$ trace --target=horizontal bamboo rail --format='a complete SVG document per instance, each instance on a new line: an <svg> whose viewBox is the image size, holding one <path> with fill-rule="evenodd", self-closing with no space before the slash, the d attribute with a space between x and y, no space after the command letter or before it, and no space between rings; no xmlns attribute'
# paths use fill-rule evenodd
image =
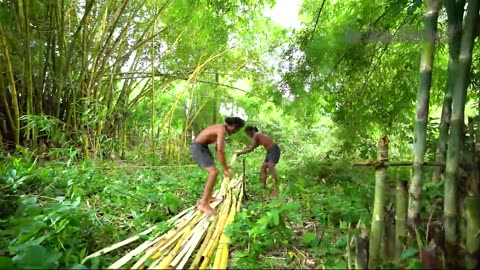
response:
<svg viewBox="0 0 480 270"><path fill-rule="evenodd" d="M172 268L179 269L227 269L229 250L228 246L230 239L224 232L225 228L233 221L235 213L239 211L244 195L244 183L243 174L236 175L233 179L224 178L219 190L215 191L213 195L221 200L210 204L218 213L214 216L209 216L194 207L188 208L166 222L173 227L165 234L155 233L156 225L132 237L93 253L82 260L82 264L91 258L98 257L148 236L147 240L109 266L108 269L128 268L133 269L168 269ZM231 163L232 168L236 159L236 155L233 155Z"/></svg>
<svg viewBox="0 0 480 270"><path fill-rule="evenodd" d="M394 167L407 166L411 166L414 164L412 161L408 161L390 162L387 160L369 160L365 161L357 162L353 163L353 166L363 166L367 167L372 166L389 166ZM447 163L443 162L425 162L424 161L423 166L437 167L435 166L441 167L445 167ZM467 163L460 165L464 168L468 168L473 164Z"/></svg>

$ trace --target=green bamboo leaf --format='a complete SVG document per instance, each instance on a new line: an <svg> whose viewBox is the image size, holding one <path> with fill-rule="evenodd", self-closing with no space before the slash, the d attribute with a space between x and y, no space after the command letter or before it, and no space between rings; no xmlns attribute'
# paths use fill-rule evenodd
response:
<svg viewBox="0 0 480 270"><path fill-rule="evenodd" d="M271 212L274 225L277 226L280 224L280 215L278 210L276 209L272 209Z"/></svg>
<svg viewBox="0 0 480 270"><path fill-rule="evenodd" d="M402 254L401 253L400 260L404 260L410 258L414 256L419 252L417 248L408 248L410 249L406 249Z"/></svg>

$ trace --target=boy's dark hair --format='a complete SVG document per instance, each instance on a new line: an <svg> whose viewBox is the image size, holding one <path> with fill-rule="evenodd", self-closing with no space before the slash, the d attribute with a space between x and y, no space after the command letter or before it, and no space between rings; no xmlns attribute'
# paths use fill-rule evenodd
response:
<svg viewBox="0 0 480 270"><path fill-rule="evenodd" d="M228 117L225 119L225 123L231 126L235 126L237 129L241 129L245 125L245 121L242 119L238 117Z"/></svg>
<svg viewBox="0 0 480 270"><path fill-rule="evenodd" d="M258 132L258 128L254 126L247 126L245 129L245 131L246 133L251 132Z"/></svg>

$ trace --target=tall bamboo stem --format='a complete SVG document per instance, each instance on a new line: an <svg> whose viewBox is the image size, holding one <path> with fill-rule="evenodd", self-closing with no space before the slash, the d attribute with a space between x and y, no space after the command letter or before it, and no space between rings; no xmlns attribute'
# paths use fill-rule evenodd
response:
<svg viewBox="0 0 480 270"><path fill-rule="evenodd" d="M380 166L376 168L375 194L373 210L373 214L371 222L368 268L373 269L379 265L380 261L380 254L383 231L384 231L384 219L385 197L385 189L386 171L386 167ZM383 160L388 159L388 137L384 137L379 140L378 145L378 152L377 157L379 160Z"/></svg>
<svg viewBox="0 0 480 270"><path fill-rule="evenodd" d="M457 1L455 0L446 0L445 4L447 12L447 27L449 50L449 54L447 82L445 94L442 106L441 120L439 130L439 137L437 141L435 161L438 162L446 162L446 153L448 137L448 133L450 126L452 99L453 90L456 76L455 73L457 69L460 46L462 33L463 9L466 0ZM432 175L432 182L439 182L441 175L444 171L444 168L436 167Z"/></svg>
<svg viewBox="0 0 480 270"><path fill-rule="evenodd" d="M457 234L458 226L458 205L457 178L460 160L460 153L462 149L462 140L464 128L464 113L468 83L468 77L470 73L472 58L475 24L478 16L479 8L479 0L469 0L468 5L464 29L462 36L460 53L457 77L453 94L452 107L451 129L448 144L447 161L445 177L444 204L444 217L445 239L447 250L447 264L453 261L454 255L458 250Z"/></svg>
<svg viewBox="0 0 480 270"><path fill-rule="evenodd" d="M432 77L433 62L435 53L435 46L437 34L437 26L439 10L441 5L439 0L426 0L426 7L427 10L424 16L425 36L423 52L421 58L419 85L417 95L417 113L415 127L414 150L414 156L413 175L409 190L408 223L415 228L418 224L420 218L421 198L424 174L424 157L426 149L426 135L429 107L430 92Z"/></svg>

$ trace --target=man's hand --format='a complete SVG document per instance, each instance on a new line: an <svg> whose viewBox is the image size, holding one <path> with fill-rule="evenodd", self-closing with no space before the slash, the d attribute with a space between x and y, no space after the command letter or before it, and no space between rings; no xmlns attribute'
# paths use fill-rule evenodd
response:
<svg viewBox="0 0 480 270"><path fill-rule="evenodd" d="M227 166L224 170L224 176L228 178L231 178L231 175L230 166Z"/></svg>

